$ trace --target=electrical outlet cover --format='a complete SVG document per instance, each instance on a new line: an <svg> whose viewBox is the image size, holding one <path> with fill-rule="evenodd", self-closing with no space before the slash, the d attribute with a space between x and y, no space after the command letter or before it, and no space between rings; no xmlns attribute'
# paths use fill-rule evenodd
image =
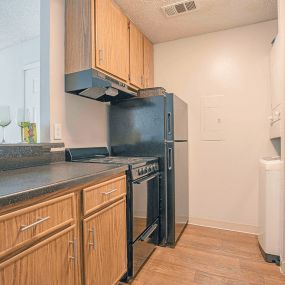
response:
<svg viewBox="0 0 285 285"><path fill-rule="evenodd" d="M61 124L56 123L55 125L54 123L54 140L61 140L62 138L62 131Z"/></svg>

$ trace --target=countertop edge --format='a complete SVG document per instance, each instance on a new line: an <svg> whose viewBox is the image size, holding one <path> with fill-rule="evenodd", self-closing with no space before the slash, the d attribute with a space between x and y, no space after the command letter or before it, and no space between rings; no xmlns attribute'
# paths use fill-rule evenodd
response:
<svg viewBox="0 0 285 285"><path fill-rule="evenodd" d="M56 192L65 189L69 187L75 187L92 181L98 179L107 177L113 175L121 173L119 172L124 172L128 170L128 165L121 165L110 169L106 170L92 174L85 175L77 177L56 183L32 189L26 190L8 195L4 196L0 196L0 208L13 205L19 203L44 195Z"/></svg>

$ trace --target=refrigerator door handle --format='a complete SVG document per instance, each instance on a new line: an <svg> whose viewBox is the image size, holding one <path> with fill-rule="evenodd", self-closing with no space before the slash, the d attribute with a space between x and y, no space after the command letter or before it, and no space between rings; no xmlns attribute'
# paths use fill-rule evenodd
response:
<svg viewBox="0 0 285 285"><path fill-rule="evenodd" d="M168 135L171 135L172 133L172 113L170 112L168 112L167 117L167 129Z"/></svg>
<svg viewBox="0 0 285 285"><path fill-rule="evenodd" d="M173 164L173 148L168 148L168 170L172 170Z"/></svg>

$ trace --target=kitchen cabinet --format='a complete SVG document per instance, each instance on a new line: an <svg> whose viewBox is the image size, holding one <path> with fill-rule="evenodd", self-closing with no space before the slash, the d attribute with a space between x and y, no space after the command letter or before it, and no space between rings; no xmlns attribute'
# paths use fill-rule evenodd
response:
<svg viewBox="0 0 285 285"><path fill-rule="evenodd" d="M82 285L86 284L99 285L114 285L127 272L126 201L126 177L124 173L115 175L70 189L64 189L58 194L50 194L41 198L21 203L13 208L0 208L0 285L7 285Z"/></svg>
<svg viewBox="0 0 285 285"><path fill-rule="evenodd" d="M154 86L154 56L153 45L145 36L144 39L144 88L153 88Z"/></svg>
<svg viewBox="0 0 285 285"><path fill-rule="evenodd" d="M73 223L75 219L75 213L74 208L75 206L74 193L67 195L28 207L0 216L0 233L5 233L9 228L9 238L5 235L0 235L0 257L13 251L24 245L29 244L42 237L43 236Z"/></svg>
<svg viewBox="0 0 285 285"><path fill-rule="evenodd" d="M87 215L117 200L126 196L126 176L122 176L91 186L83 189L83 215Z"/></svg>
<svg viewBox="0 0 285 285"><path fill-rule="evenodd" d="M67 74L89 69L93 68L98 69L119 79L127 82L129 75L129 20L122 12L118 6L111 0L80 0L76 1L72 0L66 0L65 45L65 50L66 54L65 61L65 71Z"/></svg>
<svg viewBox="0 0 285 285"><path fill-rule="evenodd" d="M65 73L68 74L91 69L95 69L135 89L146 87L153 87L153 45L125 15L113 0L66 0L65 31Z"/></svg>
<svg viewBox="0 0 285 285"><path fill-rule="evenodd" d="M144 86L144 37L143 35L135 25L131 22L130 23L130 83L136 87L141 88L145 87Z"/></svg>
<svg viewBox="0 0 285 285"><path fill-rule="evenodd" d="M83 224L84 244L85 279L85 284L88 285L96 284L101 285L115 285L126 272L127 268L126 241L127 243L126 232L126 200L124 199L115 203L84 220Z"/></svg>
<svg viewBox="0 0 285 285"><path fill-rule="evenodd" d="M96 31L96 41L95 45L96 53L96 66L101 69L120 78L125 81L128 81L129 73L129 40L128 19L122 12L118 6L111 0L95 0L96 9L95 7Z"/></svg>
<svg viewBox="0 0 285 285"><path fill-rule="evenodd" d="M6 285L24 285L22 284L31 285L75 285L79 284L78 271L79 273L78 250L78 241L76 235L76 231L75 227L71 227L57 234L33 247L26 250L5 262L0 264L0 276L1 284Z"/></svg>

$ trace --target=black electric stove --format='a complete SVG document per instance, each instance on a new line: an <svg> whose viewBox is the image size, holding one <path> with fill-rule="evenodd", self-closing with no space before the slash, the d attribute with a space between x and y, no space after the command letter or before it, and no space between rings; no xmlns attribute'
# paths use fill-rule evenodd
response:
<svg viewBox="0 0 285 285"><path fill-rule="evenodd" d="M114 156L110 156L108 149L105 147L97 147L93 148L72 148L66 149L66 160L74 162L95 163L111 164L128 165L131 176L130 179L134 180L145 177L145 176L150 175L159 171L158 159L154 157L136 157Z"/></svg>
<svg viewBox="0 0 285 285"><path fill-rule="evenodd" d="M96 148L78 148L66 149L66 161L86 163L98 163L109 164L128 165L127 178L127 223L128 253L128 271L123 281L125 281L133 278L138 272L154 250L156 245L159 244L159 211L160 199L159 194L160 176L158 159L154 157L138 157L110 156L107 147L100 147Z"/></svg>

